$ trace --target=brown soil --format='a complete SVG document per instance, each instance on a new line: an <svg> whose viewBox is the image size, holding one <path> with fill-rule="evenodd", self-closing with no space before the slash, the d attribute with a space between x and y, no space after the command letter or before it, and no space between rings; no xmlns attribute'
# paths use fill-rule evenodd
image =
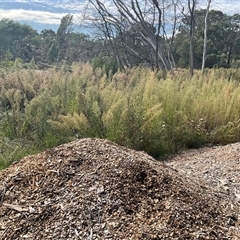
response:
<svg viewBox="0 0 240 240"><path fill-rule="evenodd" d="M191 178L170 167L163 163L157 161L145 153L132 150L119 146L107 140L95 139L81 139L49 150L33 156L28 156L17 163L0 172L0 239L120 239L133 240L144 239L148 240L169 239L240 239L238 214L239 216L239 209L235 201L230 196L214 190L214 188L198 183Z"/></svg>

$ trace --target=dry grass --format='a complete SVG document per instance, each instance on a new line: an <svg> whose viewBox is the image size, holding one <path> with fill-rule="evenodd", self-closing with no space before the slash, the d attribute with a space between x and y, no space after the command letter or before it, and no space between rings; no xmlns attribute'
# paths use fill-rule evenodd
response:
<svg viewBox="0 0 240 240"><path fill-rule="evenodd" d="M16 140L20 142L24 139L31 142L35 149L41 150L82 137L95 137L106 138L122 145L145 151L154 156L158 156L191 147L195 148L207 144L224 144L239 141L240 97L240 88L239 84L240 70L234 69L227 69L209 70L203 75L199 72L195 73L194 77L190 78L187 71L181 71L174 75L157 72L142 68L129 69L125 72L120 71L111 76L107 76L102 68L94 70L90 64L74 64L72 68L72 73L52 70L45 71L31 70L19 70L14 72L2 73L0 78L1 88L0 94L2 114L0 124L0 131L3 139Z"/></svg>

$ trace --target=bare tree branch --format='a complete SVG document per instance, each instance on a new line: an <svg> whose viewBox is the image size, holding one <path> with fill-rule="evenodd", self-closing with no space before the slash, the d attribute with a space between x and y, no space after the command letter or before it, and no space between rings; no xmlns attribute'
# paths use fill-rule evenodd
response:
<svg viewBox="0 0 240 240"><path fill-rule="evenodd" d="M128 32L145 45L146 43L151 51L155 52L155 64L158 69L158 59L162 63L160 64L166 70L171 70L171 66L169 61L166 55L167 53L164 42L161 40L165 37L160 38L160 31L163 26L162 23L162 10L157 0L130 0L126 1L118 0L112 0L116 11L115 13L106 8L103 3L99 0L89 0L94 7L97 11L101 18L104 24L106 35L112 47L114 48L112 37L110 33L110 28L112 28L113 26L112 33L127 34ZM116 50L113 49L114 54L116 54ZM136 53L136 49L134 51L130 51ZM123 44L127 44L126 42Z"/></svg>

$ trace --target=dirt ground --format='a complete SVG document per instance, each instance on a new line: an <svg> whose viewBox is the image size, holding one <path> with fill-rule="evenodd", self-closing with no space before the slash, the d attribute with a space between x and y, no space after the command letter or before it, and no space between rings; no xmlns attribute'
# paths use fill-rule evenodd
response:
<svg viewBox="0 0 240 240"><path fill-rule="evenodd" d="M190 151L168 158L161 162L154 159L145 153L132 150L118 145L106 140L86 138L56 147L35 155L26 157L8 168L0 172L0 239L108 239L145 240L172 239L240 239L239 210L239 202L240 198L239 179L240 144Z"/></svg>

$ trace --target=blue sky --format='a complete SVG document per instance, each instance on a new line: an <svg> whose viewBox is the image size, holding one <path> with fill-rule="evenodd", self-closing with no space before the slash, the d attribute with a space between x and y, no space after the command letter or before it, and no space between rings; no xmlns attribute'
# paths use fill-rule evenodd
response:
<svg viewBox="0 0 240 240"><path fill-rule="evenodd" d="M35 29L39 31L39 32L44 29L53 29L55 32L58 28L62 17L69 13L73 14L74 16L75 23L79 25L82 22L84 13L88 0L37 0L33 1L21 0L2 0L0 3L0 19L5 18L11 19L29 24ZM222 11L227 14L231 15L235 13L240 13L240 0L212 0L212 8L218 10ZM207 0L199 0L203 7L206 1ZM104 0L101 2L109 3L109 0Z"/></svg>
<svg viewBox="0 0 240 240"><path fill-rule="evenodd" d="M5 18L11 19L17 21L31 25L35 29L39 31L46 29L52 29L56 31L58 28L62 17L70 13L74 15L75 22L78 23L81 19L81 14L83 10L86 5L87 0L42 0L29 1L25 0L2 0L0 3L0 19Z"/></svg>

